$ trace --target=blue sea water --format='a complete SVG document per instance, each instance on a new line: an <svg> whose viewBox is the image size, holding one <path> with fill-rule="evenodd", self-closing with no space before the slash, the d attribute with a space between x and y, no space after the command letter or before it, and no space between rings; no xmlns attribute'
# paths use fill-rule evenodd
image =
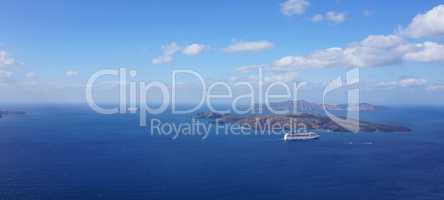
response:
<svg viewBox="0 0 444 200"><path fill-rule="evenodd" d="M283 142L279 135L211 135L203 141L200 136L183 136L173 140L168 136L151 135L148 129L139 127L138 115L129 114L105 115L96 114L85 106L40 105L36 106L19 106L15 108L29 112L24 116L10 116L0 119L0 199L58 199L246 199L382 199L444 199L444 107L395 107L383 111L361 114L364 120L404 125L414 129L409 133L321 133L321 140L306 142ZM164 114L158 117L164 121L173 122L186 121L190 116Z"/></svg>

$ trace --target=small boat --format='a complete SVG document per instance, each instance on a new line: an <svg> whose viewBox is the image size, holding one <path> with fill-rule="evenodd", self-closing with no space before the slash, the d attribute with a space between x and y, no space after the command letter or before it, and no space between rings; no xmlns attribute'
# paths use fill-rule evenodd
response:
<svg viewBox="0 0 444 200"><path fill-rule="evenodd" d="M312 140L317 139L321 136L320 135L314 132L303 132L299 133L285 133L284 138L285 141L296 140Z"/></svg>

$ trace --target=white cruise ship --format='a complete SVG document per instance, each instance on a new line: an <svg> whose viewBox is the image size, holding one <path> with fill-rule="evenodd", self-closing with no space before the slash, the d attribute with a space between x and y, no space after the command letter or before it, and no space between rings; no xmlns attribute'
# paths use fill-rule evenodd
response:
<svg viewBox="0 0 444 200"><path fill-rule="evenodd" d="M296 140L312 140L317 139L321 136L320 135L314 132L309 132L293 133L287 132L289 133L285 133L284 138L285 141Z"/></svg>

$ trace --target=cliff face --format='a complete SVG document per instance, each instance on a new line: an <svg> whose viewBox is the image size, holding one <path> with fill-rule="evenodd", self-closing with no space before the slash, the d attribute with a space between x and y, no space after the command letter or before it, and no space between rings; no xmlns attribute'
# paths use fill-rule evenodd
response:
<svg viewBox="0 0 444 200"><path fill-rule="evenodd" d="M267 129L279 127L286 128L303 128L315 130L328 130L336 132L349 132L349 131L329 118L328 117L318 116L310 114L302 113L303 114L279 115L253 116L248 116L242 117L236 116L224 115L219 118L211 118L214 120L218 120L218 122L236 124L254 129ZM380 124L361 121L350 120L345 123L351 124L355 124L359 126L361 132L407 132L411 129L401 126Z"/></svg>

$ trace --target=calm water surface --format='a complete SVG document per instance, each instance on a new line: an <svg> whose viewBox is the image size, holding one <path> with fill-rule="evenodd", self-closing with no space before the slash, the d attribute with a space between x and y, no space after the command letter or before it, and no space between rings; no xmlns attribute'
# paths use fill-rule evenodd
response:
<svg viewBox="0 0 444 200"><path fill-rule="evenodd" d="M444 199L444 107L399 107L375 113L365 113L361 116L367 120L404 125L414 129L409 133L371 133L367 134L321 133L321 139L316 141L284 143L279 136L210 135L206 141L197 136L182 136L175 140L165 136L152 136L148 129L138 127L138 115L99 115L83 106L22 106L17 108L29 112L27 116L11 116L0 119L0 199L134 199L342 199L438 199ZM170 122L187 121L191 117L165 114L158 118Z"/></svg>

